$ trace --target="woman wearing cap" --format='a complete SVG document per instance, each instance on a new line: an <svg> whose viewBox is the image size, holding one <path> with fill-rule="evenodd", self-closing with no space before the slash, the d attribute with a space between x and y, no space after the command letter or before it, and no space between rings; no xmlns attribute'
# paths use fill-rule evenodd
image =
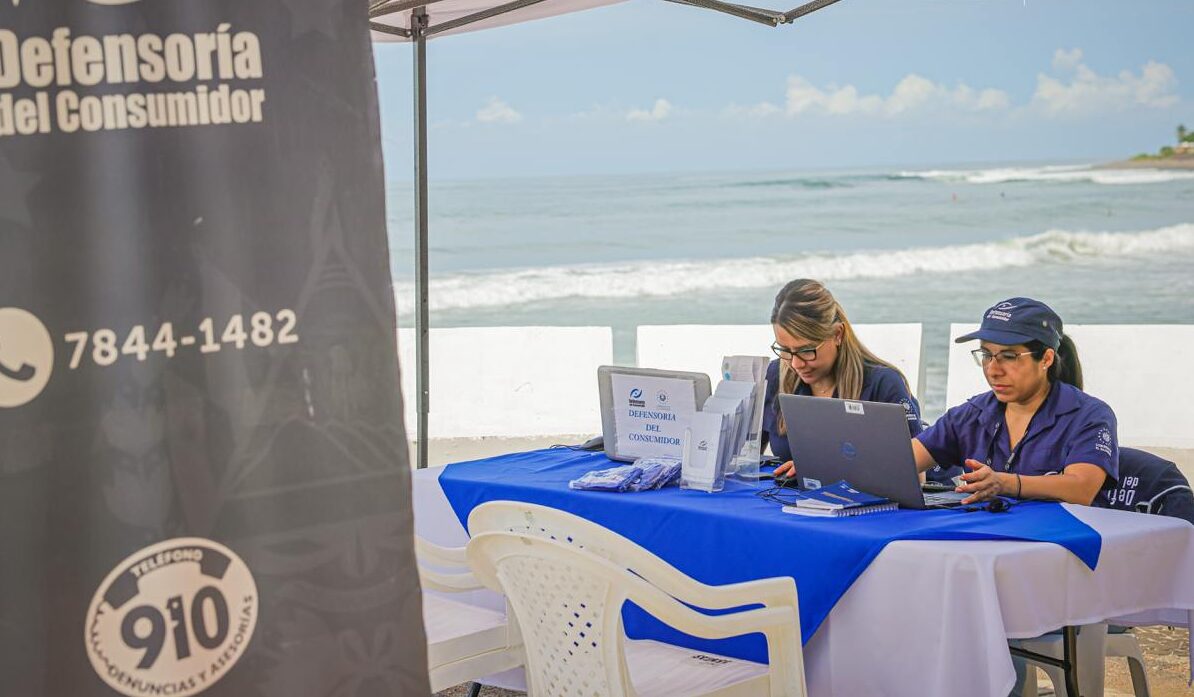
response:
<svg viewBox="0 0 1194 697"><path fill-rule="evenodd" d="M982 343L972 352L992 389L953 408L911 441L919 470L923 471L937 464L965 464L969 470L956 490L972 494L967 502L1003 495L1021 498L1056 500L1089 505L1106 482L1118 479L1118 453L1115 415L1105 403L1083 392L1081 368L1073 342L1063 332L1062 320L1046 304L1018 296L988 308L979 330L956 339L960 342L977 340Z"/></svg>
<svg viewBox="0 0 1194 697"><path fill-rule="evenodd" d="M789 476L793 469L786 428L779 409L777 394L796 394L902 404L906 412L910 434L916 436L922 427L918 405L900 371L892 365L871 353L858 339L842 307L821 283L808 279L798 279L785 284L776 297L771 317L775 340L771 350L779 357L769 365L766 377L767 383L763 421L763 445L770 443L773 455L786 462L775 470L776 476Z"/></svg>

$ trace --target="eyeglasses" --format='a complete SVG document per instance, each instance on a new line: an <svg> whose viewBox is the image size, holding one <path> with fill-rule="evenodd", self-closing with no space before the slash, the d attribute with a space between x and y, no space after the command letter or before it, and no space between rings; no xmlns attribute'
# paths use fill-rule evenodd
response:
<svg viewBox="0 0 1194 697"><path fill-rule="evenodd" d="M1009 350L1005 350L993 353L983 348L971 351L971 354L976 364L982 368L994 361L1003 366L1011 363L1023 356L1033 354L1033 351L1016 352Z"/></svg>
<svg viewBox="0 0 1194 697"><path fill-rule="evenodd" d="M779 358L786 361L790 361L794 356L805 362L811 362L817 359L817 350L826 343L827 339L814 347L806 347L795 350L789 349L776 343L772 344L771 349Z"/></svg>

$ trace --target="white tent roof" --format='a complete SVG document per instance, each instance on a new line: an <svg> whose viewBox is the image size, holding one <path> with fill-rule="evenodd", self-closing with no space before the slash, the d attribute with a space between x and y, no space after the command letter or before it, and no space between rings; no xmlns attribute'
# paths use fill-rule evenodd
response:
<svg viewBox="0 0 1194 697"><path fill-rule="evenodd" d="M507 25L620 3L625 0L547 0L531 3L512 3L508 0L435 0L416 2L375 0L369 4L373 38L375 42L397 41L410 41L411 18L414 5L425 6L430 20L429 35L438 36L479 30ZM481 15L479 13L493 13L493 15L461 26L452 26L464 18ZM389 33L385 28L396 28L401 32ZM508 11L503 11L506 7L524 5Z"/></svg>
<svg viewBox="0 0 1194 697"><path fill-rule="evenodd" d="M625 0L370 0L369 13L373 40L379 42L412 41L412 15L421 8L427 12L428 22L426 34L428 38L502 26L619 3ZM668 0L676 3L706 8L771 26L790 23L795 19L837 2L839 0L812 0L792 10L785 12L759 8L718 0Z"/></svg>

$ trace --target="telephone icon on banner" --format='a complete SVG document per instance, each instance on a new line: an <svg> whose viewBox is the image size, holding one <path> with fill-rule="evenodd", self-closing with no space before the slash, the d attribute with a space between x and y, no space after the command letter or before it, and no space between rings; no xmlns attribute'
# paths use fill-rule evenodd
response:
<svg viewBox="0 0 1194 697"><path fill-rule="evenodd" d="M0 375L21 382L27 382L35 376L37 370L31 365L26 363L21 365L18 369L11 369L0 359Z"/></svg>
<svg viewBox="0 0 1194 697"><path fill-rule="evenodd" d="M32 314L19 308L0 308L0 408L18 407L30 402L42 392L49 380L53 367L54 353L51 335L42 322Z"/></svg>

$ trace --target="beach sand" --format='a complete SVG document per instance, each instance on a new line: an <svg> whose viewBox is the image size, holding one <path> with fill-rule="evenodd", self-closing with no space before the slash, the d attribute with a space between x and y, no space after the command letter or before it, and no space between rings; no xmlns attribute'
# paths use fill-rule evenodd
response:
<svg viewBox="0 0 1194 697"><path fill-rule="evenodd" d="M1186 684L1188 675L1187 658L1188 634L1186 630L1161 627L1146 627L1133 630L1137 635L1144 653L1152 697L1191 697L1194 693ZM580 444L593 434L572 434L549 437L451 439L431 440L428 458L431 467L509 453L549 447L556 444ZM1105 693L1106 697L1127 697L1133 693L1126 660L1108 660ZM1141 447L1146 450L1177 463L1189 479L1194 480L1194 449ZM525 694L486 686L481 692L482 697L513 697ZM436 697L466 697L469 689L467 683L438 693ZM1040 674L1042 694L1052 694L1047 678ZM411 453L415 452L413 443Z"/></svg>
<svg viewBox="0 0 1194 697"><path fill-rule="evenodd" d="M1094 169L1163 169L1194 170L1194 155L1175 155L1165 158L1117 161L1096 165Z"/></svg>

